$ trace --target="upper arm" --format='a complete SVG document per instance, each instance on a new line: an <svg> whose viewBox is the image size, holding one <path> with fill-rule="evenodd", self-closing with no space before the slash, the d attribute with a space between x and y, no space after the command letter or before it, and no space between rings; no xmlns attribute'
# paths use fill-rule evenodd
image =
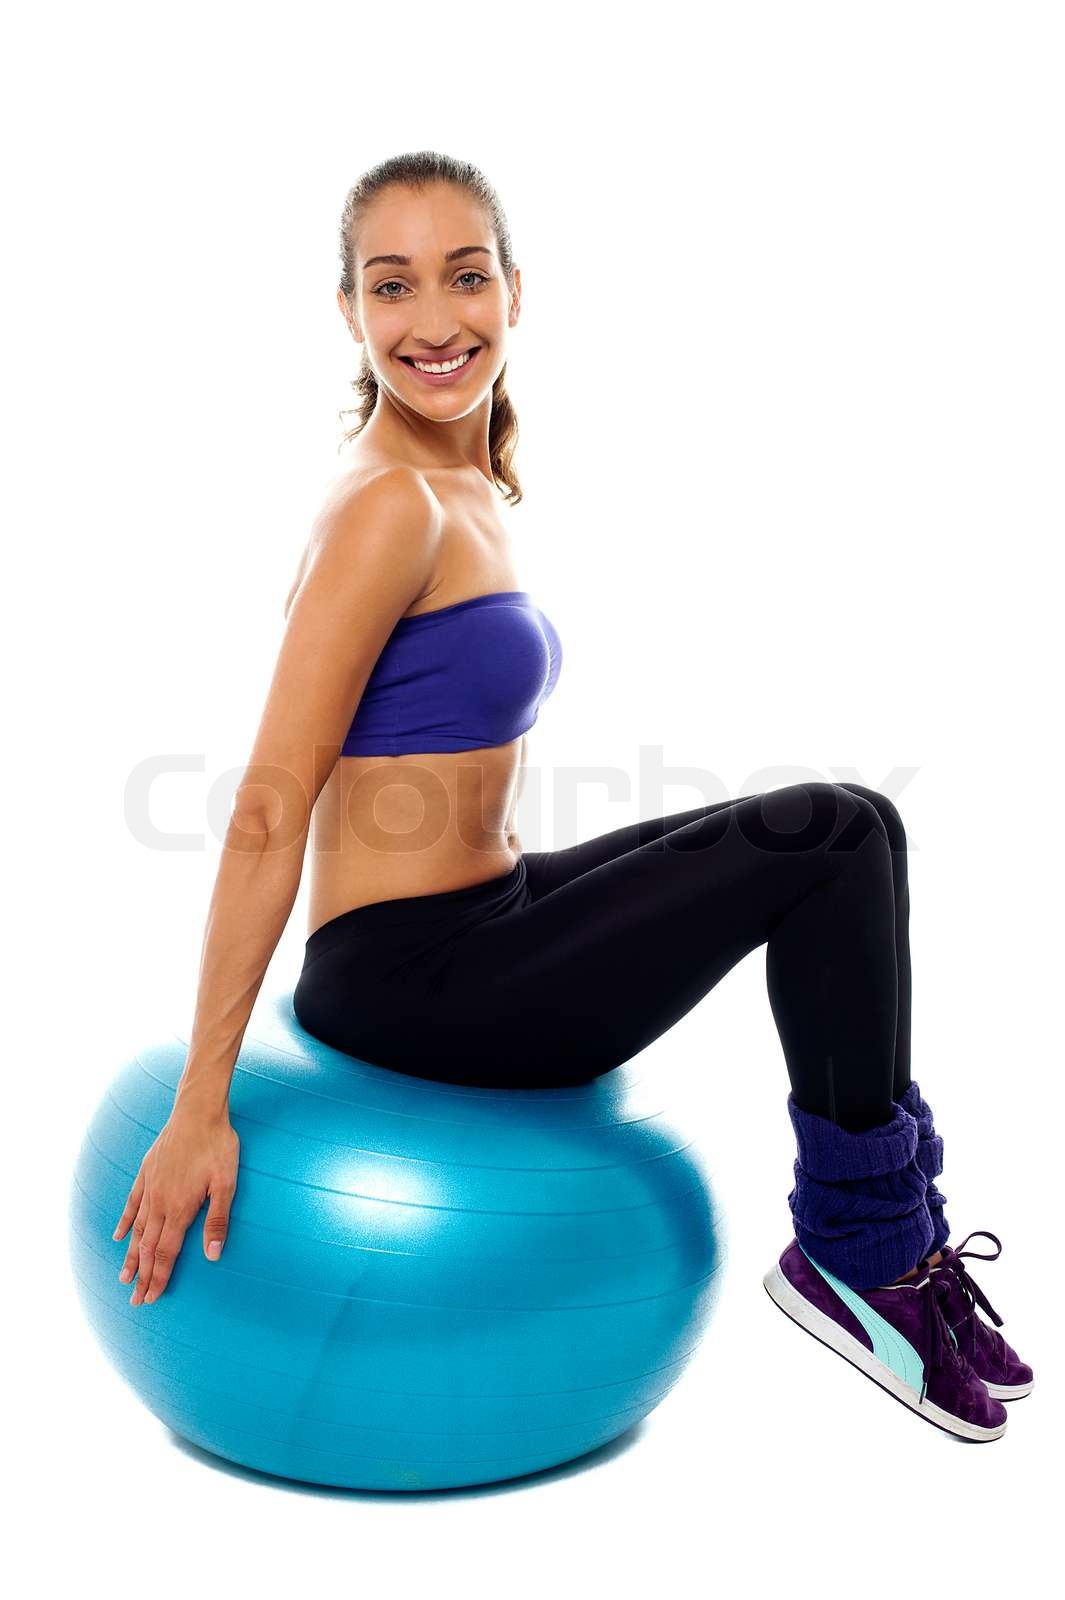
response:
<svg viewBox="0 0 1065 1600"><path fill-rule="evenodd" d="M286 838L306 827L315 801L335 765L368 678L398 618L423 591L432 573L439 527L439 507L420 476L411 469L396 466L355 484L345 480L334 492L315 521L305 561L288 608L284 635L251 753L237 793L237 809L265 813L272 829L284 819Z"/></svg>

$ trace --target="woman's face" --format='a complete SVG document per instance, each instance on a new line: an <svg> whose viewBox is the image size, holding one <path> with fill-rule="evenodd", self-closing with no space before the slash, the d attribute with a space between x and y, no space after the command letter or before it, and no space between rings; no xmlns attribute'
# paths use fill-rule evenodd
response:
<svg viewBox="0 0 1065 1600"><path fill-rule="evenodd" d="M520 297L520 272L515 268L515 289L512 295L501 271L491 227L479 205L463 190L442 182L421 192L393 185L376 198L364 217L358 234L352 314L338 290L338 302L357 340L366 340L368 358L378 380L403 406L434 420L462 417L487 399L506 359L506 331L517 322ZM423 372L412 363L448 364L457 357L459 365L443 373Z"/></svg>

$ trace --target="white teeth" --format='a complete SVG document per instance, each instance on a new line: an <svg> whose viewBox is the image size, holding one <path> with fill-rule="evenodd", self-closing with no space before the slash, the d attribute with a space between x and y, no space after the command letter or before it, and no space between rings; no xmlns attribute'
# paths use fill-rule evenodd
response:
<svg viewBox="0 0 1065 1600"><path fill-rule="evenodd" d="M450 372L463 365L471 359L471 353L467 352L450 362L441 364L428 363L415 360L412 364L420 371L438 374Z"/></svg>

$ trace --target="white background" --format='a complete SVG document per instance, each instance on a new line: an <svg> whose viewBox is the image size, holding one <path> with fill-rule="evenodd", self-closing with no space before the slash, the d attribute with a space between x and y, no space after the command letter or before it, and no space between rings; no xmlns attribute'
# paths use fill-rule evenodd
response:
<svg viewBox="0 0 1065 1600"><path fill-rule="evenodd" d="M1052 1488L1063 1421L1058 1240L1062 1114L1059 548L1062 535L1062 30L1057 6L920 3L427 7L402 5L40 5L8 24L3 86L7 713L9 1387L5 1434L29 1595L122 1585L157 1595L500 1594L696 1591L897 1594L901 1583L1042 1594L1058 1563ZM600 1456L503 1488L411 1497L316 1491L234 1469L178 1442L112 1373L82 1320L66 1261L66 1190L83 1129L131 1040L187 1020L228 796L247 756L281 635L283 602L342 431L358 354L334 305L337 227L347 186L378 159L428 146L477 163L502 194L525 293L507 364L525 501L509 518L523 580L561 631L564 671L530 741L530 778L517 821L525 849L559 847L630 820L812 777L863 782L896 800L911 838L914 1072L944 1137L951 1240L986 1226L1003 1240L1003 1258L973 1270L1037 1378L998 1443L969 1449L916 1418L778 1314L760 1280L790 1236L791 1126L759 948L660 1043L678 1070L678 1110L712 1166L732 1221L728 1284L699 1360L645 1425ZM126 784L138 762L163 755L183 766L154 783L150 818L185 848L146 844L126 809ZM306 931L305 883L263 992L294 986ZM657 787L640 762L690 770Z"/></svg>

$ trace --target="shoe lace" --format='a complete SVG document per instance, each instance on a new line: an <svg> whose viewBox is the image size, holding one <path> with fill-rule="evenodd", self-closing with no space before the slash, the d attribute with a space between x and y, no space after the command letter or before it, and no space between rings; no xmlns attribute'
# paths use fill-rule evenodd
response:
<svg viewBox="0 0 1065 1600"><path fill-rule="evenodd" d="M961 1260L962 1254L974 1259L993 1261L1001 1254L1002 1244L994 1234L986 1230L973 1230L942 1264L951 1272L967 1303L967 1309L962 1318L953 1324L953 1330L961 1333L965 1353L975 1351L978 1335L985 1325L974 1315L977 1304L985 1311L997 1328L1003 1325L1003 1320L990 1303ZM974 1251L965 1251L963 1247L977 1234L993 1241L997 1248L993 1256ZM986 1329L987 1336L997 1342L1000 1337L990 1329Z"/></svg>
<svg viewBox="0 0 1065 1600"><path fill-rule="evenodd" d="M938 1264L917 1287L927 1289L926 1302L923 1381L918 1403L924 1402L932 1372L956 1365L965 1377L975 1376L975 1370L960 1347L948 1320L950 1286L943 1275L937 1276Z"/></svg>

